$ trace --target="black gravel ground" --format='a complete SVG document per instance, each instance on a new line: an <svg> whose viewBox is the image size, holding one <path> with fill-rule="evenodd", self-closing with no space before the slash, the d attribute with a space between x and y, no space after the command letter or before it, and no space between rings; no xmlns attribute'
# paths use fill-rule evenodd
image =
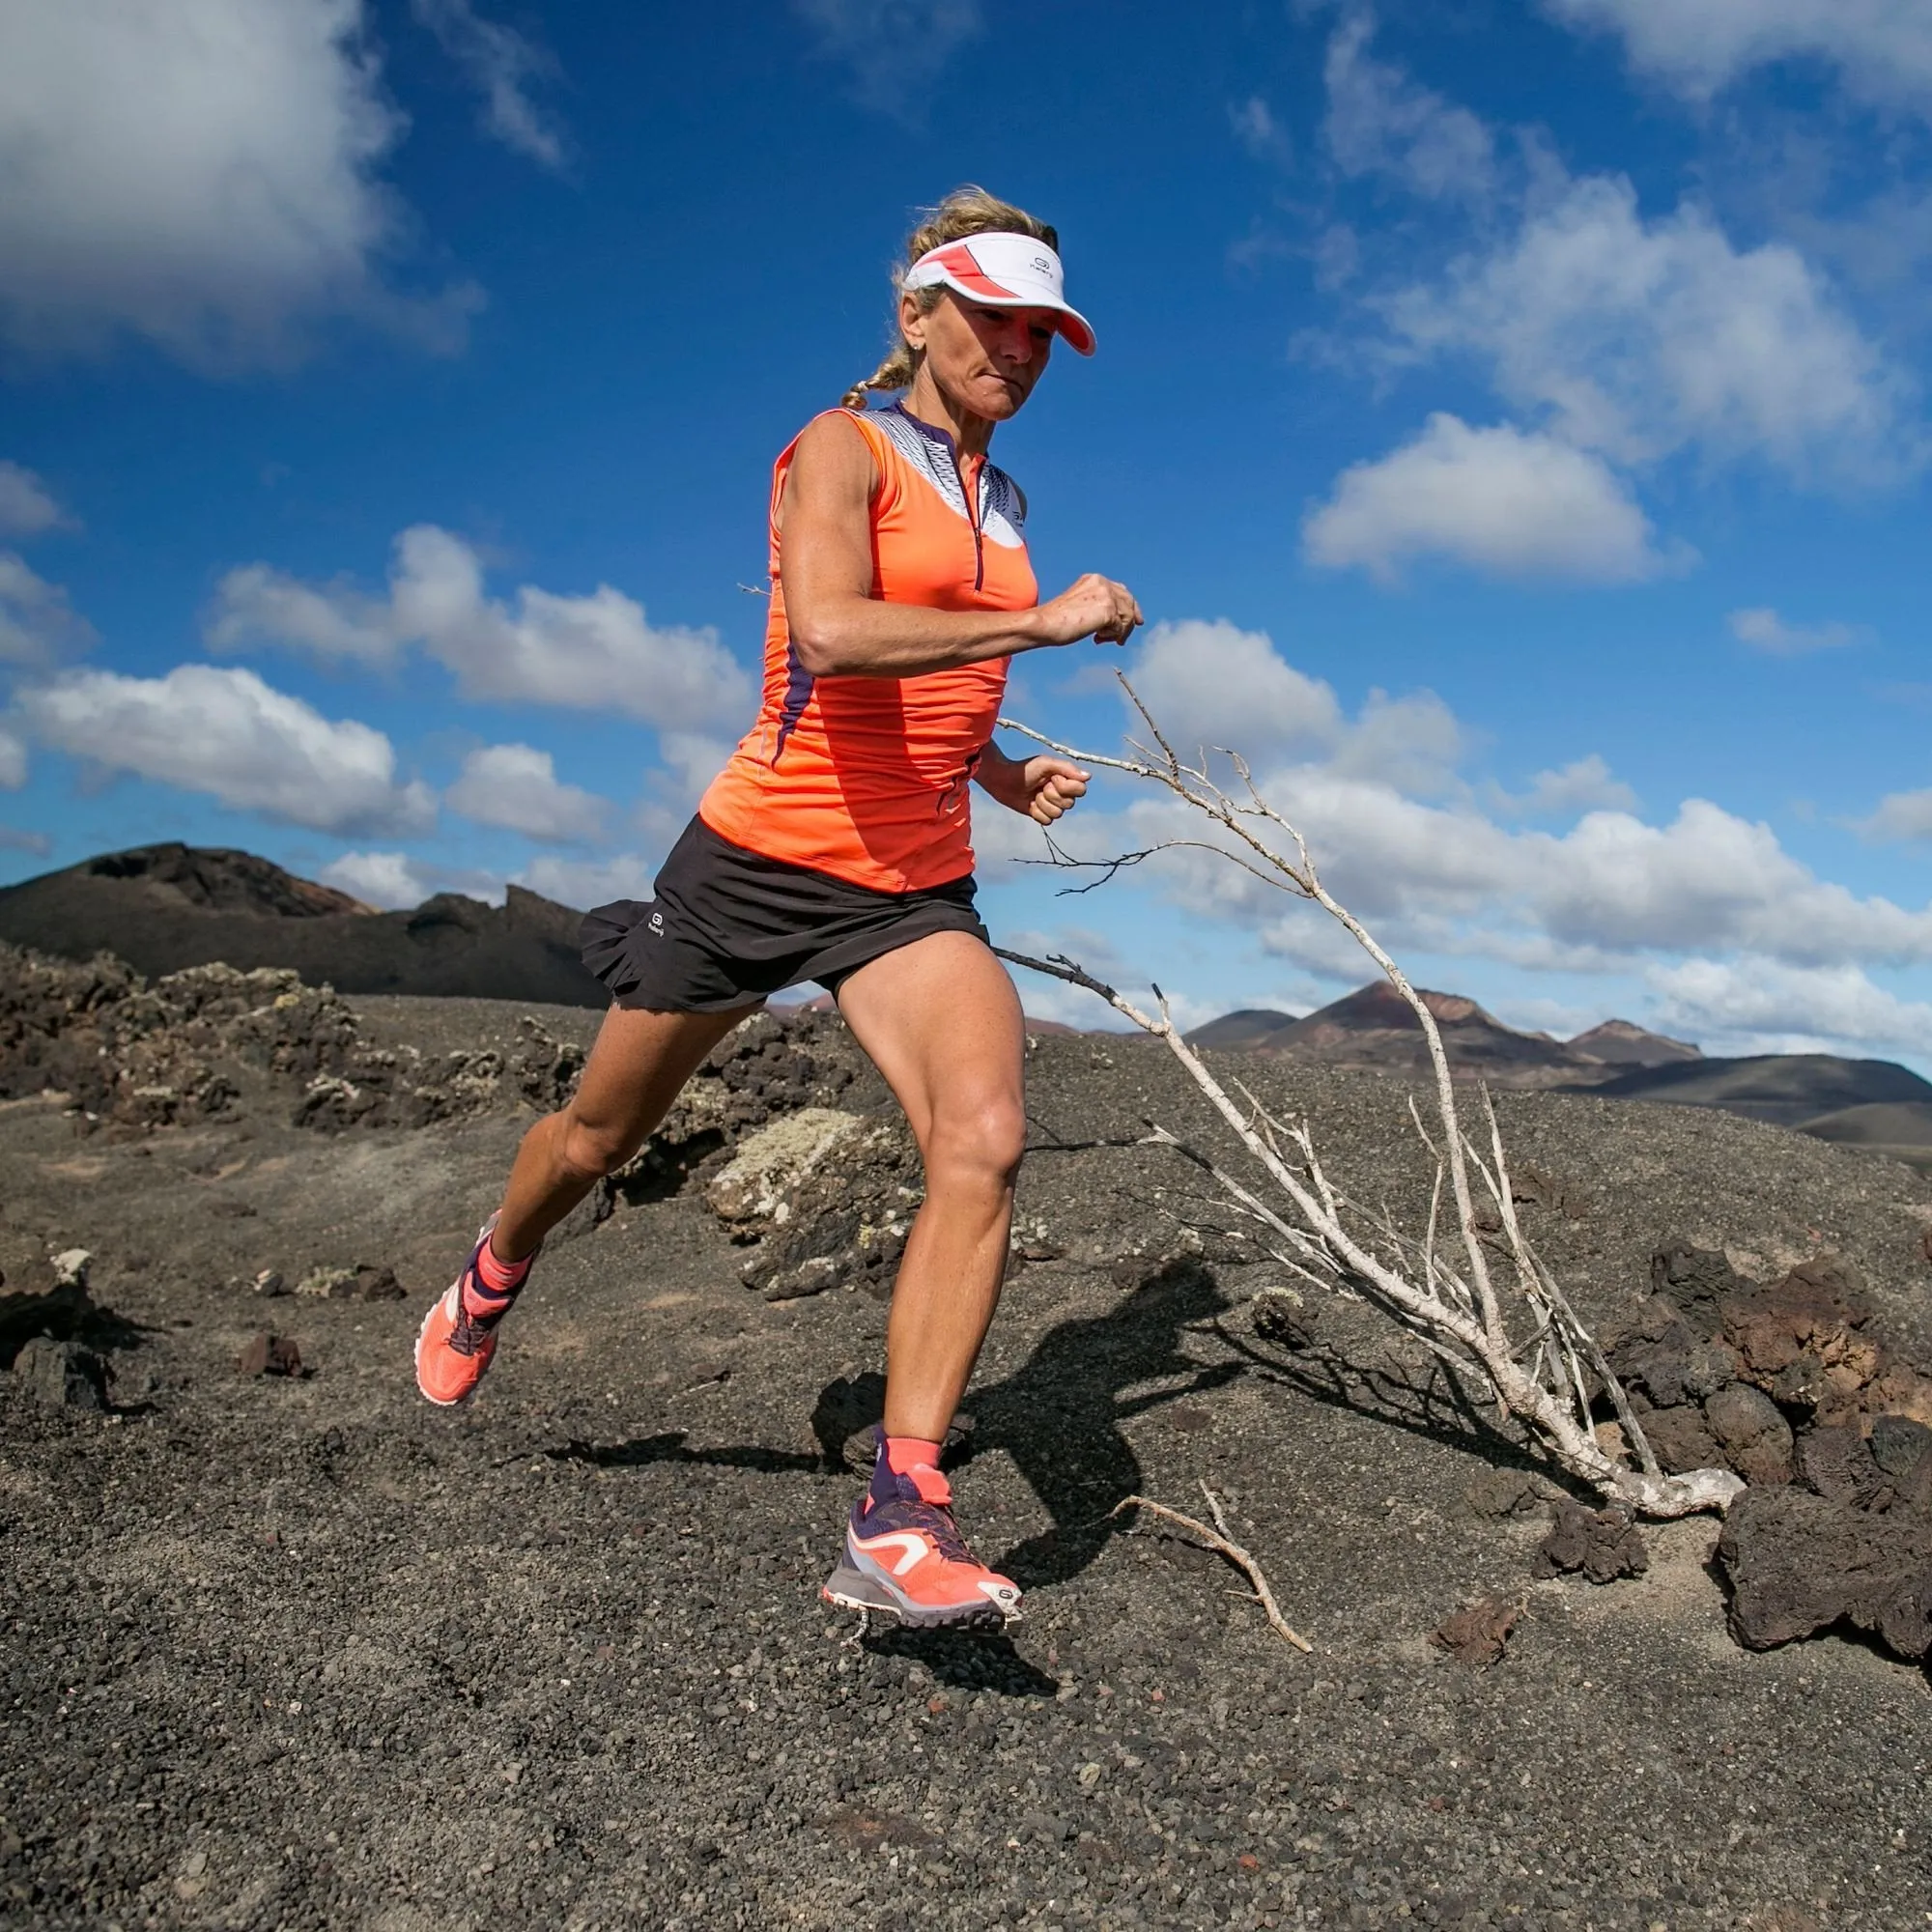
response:
<svg viewBox="0 0 1932 1932"><path fill-rule="evenodd" d="M1648 1528L1649 1574L1605 1587L1529 1578L1544 1521L1477 1515L1468 1486L1516 1448L1465 1415L1405 1392L1406 1363L1353 1310L1310 1310L1331 1350L1300 1358L1258 1343L1237 1302L1273 1275L1181 1235L1188 1182L1170 1155L1127 1146L1146 1114L1203 1132L1202 1108L1156 1047L1040 1040L1023 1218L1043 1260L1018 1268L969 1404L975 1427L955 1483L968 1532L1028 1590L1028 1618L1003 1637L865 1634L817 1600L857 1479L827 1457L867 1410L885 1310L859 1291L770 1305L738 1284L739 1251L691 1189L553 1245L477 1403L444 1414L414 1396L409 1351L422 1310L466 1250L526 1115L320 1137L263 1105L217 1123L83 1138L56 1101L0 1107L0 1255L9 1292L48 1286L50 1252L88 1248L94 1299L123 1318L111 1413L53 1408L0 1375L0 1918L8 1926L648 1927L1384 1926L1900 1928L1932 1924L1932 1691L1925 1673L1836 1637L1750 1656L1726 1635L1712 1520ZM1504 1106L1516 1153L1561 1182L1537 1230L1583 1304L1605 1321L1635 1306L1656 1242L1681 1235L1770 1266L1829 1247L1858 1263L1895 1344L1932 1340L1927 1182L1903 1168L1723 1116L1527 1094ZM1265 1066L1255 1077L1308 1107L1345 1179L1407 1202L1419 1179L1393 1083ZM1211 1484L1315 1654L1287 1649L1219 1561L1107 1511L1127 1492L1195 1508ZM366 1028L442 1051L514 1034L519 1008L363 1001ZM1449 1611L1491 1593L1523 1605L1500 1664L1466 1669L1426 1642ZM256 1274L388 1266L404 1301L258 1297ZM265 1327L298 1342L305 1378L242 1378L236 1356ZM552 1031L583 1034L591 1016L545 1010Z"/></svg>

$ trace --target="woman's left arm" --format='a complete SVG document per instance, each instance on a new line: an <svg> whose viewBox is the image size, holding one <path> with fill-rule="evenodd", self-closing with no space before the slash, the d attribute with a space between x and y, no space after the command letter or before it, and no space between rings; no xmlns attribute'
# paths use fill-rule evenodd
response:
<svg viewBox="0 0 1932 1932"><path fill-rule="evenodd" d="M974 773L978 782L994 800L1046 827L1064 815L1086 791L1091 774L1067 760L1051 754L1017 760L1009 758L989 740L982 750Z"/></svg>

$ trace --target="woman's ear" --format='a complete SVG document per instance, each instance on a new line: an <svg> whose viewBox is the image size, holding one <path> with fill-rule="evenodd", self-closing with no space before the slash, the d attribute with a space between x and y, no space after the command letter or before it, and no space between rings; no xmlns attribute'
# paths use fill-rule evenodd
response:
<svg viewBox="0 0 1932 1932"><path fill-rule="evenodd" d="M926 315L922 310L916 296L911 293L902 293L899 301L898 321L902 338L914 351L922 351L925 348Z"/></svg>

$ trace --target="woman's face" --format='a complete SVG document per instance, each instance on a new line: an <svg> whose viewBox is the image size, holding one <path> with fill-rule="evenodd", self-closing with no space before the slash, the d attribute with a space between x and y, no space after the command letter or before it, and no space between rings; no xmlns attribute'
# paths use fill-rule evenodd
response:
<svg viewBox="0 0 1932 1932"><path fill-rule="evenodd" d="M1004 421L1018 412L1047 363L1057 330L1054 310L981 304L947 289L932 311L923 315L913 296L902 297L900 321L907 341L924 350L924 368L953 406L992 422Z"/></svg>

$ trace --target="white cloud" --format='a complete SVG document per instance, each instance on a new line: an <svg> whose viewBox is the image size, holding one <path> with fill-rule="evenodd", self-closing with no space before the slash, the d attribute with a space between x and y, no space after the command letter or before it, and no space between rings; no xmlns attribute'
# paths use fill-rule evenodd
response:
<svg viewBox="0 0 1932 1932"><path fill-rule="evenodd" d="M221 580L204 630L204 640L217 652L238 652L268 645L285 645L302 650L326 662L351 662L383 667L395 661L406 641L396 634L386 601L368 598L342 580L319 588L260 563L230 570Z"/></svg>
<svg viewBox="0 0 1932 1932"><path fill-rule="evenodd" d="M14 553L0 552L0 665L42 670L87 648L96 638L92 627L72 611L64 589L42 579Z"/></svg>
<svg viewBox="0 0 1932 1932"><path fill-rule="evenodd" d="M29 769L28 748L21 738L4 724L0 724L0 790L19 790L26 784Z"/></svg>
<svg viewBox="0 0 1932 1932"><path fill-rule="evenodd" d="M1693 98L1707 98L1753 67L1796 57L1815 58L1837 66L1851 88L1879 102L1932 99L1932 13L1917 0L1544 0L1546 11L1571 26L1613 30L1623 35L1634 64Z"/></svg>
<svg viewBox="0 0 1932 1932"><path fill-rule="evenodd" d="M1345 174L1384 173L1395 177L1414 192L1431 199L1486 200L1495 188L1494 141L1479 117L1409 80L1400 69L1375 60L1367 51L1376 24L1366 10L1347 15L1330 40L1323 71L1329 104L1324 132L1336 162Z"/></svg>
<svg viewBox="0 0 1932 1932"><path fill-rule="evenodd" d="M530 86L556 71L553 56L510 28L479 18L470 0L412 0L412 14L430 30L482 98L484 129L509 147L554 171L564 165L565 144L559 124L531 99Z"/></svg>
<svg viewBox="0 0 1932 1932"><path fill-rule="evenodd" d="M52 839L44 833L0 824L0 849L21 851L40 857L46 857L52 851Z"/></svg>
<svg viewBox="0 0 1932 1932"><path fill-rule="evenodd" d="M1264 98L1256 95L1229 110L1230 127L1236 140L1250 157L1259 161L1285 163L1292 158L1293 147L1288 134Z"/></svg>
<svg viewBox="0 0 1932 1932"><path fill-rule="evenodd" d="M548 854L538 856L516 878L516 883L566 906L583 910L620 898L645 899L651 896L657 862L637 853L624 853L595 861L570 860Z"/></svg>
<svg viewBox="0 0 1932 1932"><path fill-rule="evenodd" d="M258 563L229 572L219 584L204 634L212 648L228 651L280 643L328 659L382 664L415 643L455 674L464 696L474 699L619 712L672 731L696 731L742 718L752 701L751 680L711 629L653 628L638 602L606 584L582 596L562 596L526 584L509 604L485 595L482 562L472 547L449 531L424 524L397 537L387 600L372 598L340 582L316 586Z"/></svg>
<svg viewBox="0 0 1932 1932"><path fill-rule="evenodd" d="M402 131L403 120L383 95L359 0L3 0L0 22L8 52L0 65L0 338L44 357L98 351L126 330L196 366L225 368L285 359L298 348L300 324L345 312L420 333L435 346L453 346L478 296L468 288L418 300L384 286L382 264L404 236L404 213L376 173Z"/></svg>
<svg viewBox="0 0 1932 1932"><path fill-rule="evenodd" d="M0 461L0 534L21 537L37 535L69 521L38 474L11 461Z"/></svg>
<svg viewBox="0 0 1932 1932"><path fill-rule="evenodd" d="M1860 640L1861 633L1857 628L1837 621L1809 626L1789 624L1772 608L1751 608L1733 611L1725 621L1735 639L1767 655L1791 657L1848 646Z"/></svg>
<svg viewBox="0 0 1932 1932"><path fill-rule="evenodd" d="M1650 523L1620 481L1600 459L1551 437L1510 427L1473 428L1452 414L1437 412L1417 439L1377 462L1358 464L1342 472L1330 500L1311 511L1303 526L1304 546L1311 562L1329 568L1363 567L1384 582L1398 578L1404 565L1418 557L1445 557L1501 578L1555 578L1597 582L1634 582L1675 566L1656 549Z"/></svg>
<svg viewBox="0 0 1932 1932"><path fill-rule="evenodd" d="M347 852L321 868L318 879L368 904L384 910L412 910L430 896L435 889L416 868L414 861L403 852L372 850Z"/></svg>
<svg viewBox="0 0 1932 1932"><path fill-rule="evenodd" d="M30 730L43 743L107 772L131 774L214 798L232 808L331 833L423 829L435 820L435 797L421 782L398 781L394 750L384 734L355 721L330 722L304 702L273 690L247 669L184 664L160 678L147 679L104 671L82 671L18 694L17 706Z"/></svg>
<svg viewBox="0 0 1932 1932"><path fill-rule="evenodd" d="M478 748L465 758L461 774L444 797L447 807L475 822L513 831L544 842L595 840L604 831L608 803L580 787L557 781L552 753L520 743Z"/></svg>
<svg viewBox="0 0 1932 1932"><path fill-rule="evenodd" d="M1932 789L1891 793L1883 798L1870 818L1856 823L1855 828L1866 838L1875 841L1902 841L1932 840Z"/></svg>
<svg viewBox="0 0 1932 1932"><path fill-rule="evenodd" d="M1518 797L1498 792L1493 801L1501 810L1533 817L1563 816L1597 809L1635 810L1638 801L1631 786L1614 778L1602 755L1591 753L1563 767L1535 773L1527 792Z"/></svg>
<svg viewBox="0 0 1932 1932"><path fill-rule="evenodd" d="M1378 705L1345 720L1329 747L1256 756L1257 781L1264 795L1301 828L1330 888L1396 948L1501 960L1526 969L1612 972L1690 952L1760 955L1795 968L1932 964L1932 906L1914 909L1822 879L1783 848L1771 829L1691 797L1656 824L1626 809L1591 808L1567 831L1507 826L1481 804L1485 793L1442 767L1462 747L1461 727L1437 698L1379 700L1404 718L1425 778L1433 762L1438 797L1419 796L1413 774L1373 754ZM1327 975L1353 969L1345 934L1207 852L1173 852L1135 869L1196 915L1257 930L1267 947ZM1094 860L1176 838L1209 836L1205 823L1158 794L1110 781L1055 835L1076 856ZM1585 758L1538 778L1530 798L1568 812L1615 786L1602 760Z"/></svg>
<svg viewBox="0 0 1932 1932"><path fill-rule="evenodd" d="M851 76L855 97L865 105L910 124L919 118L923 91L935 80L957 48L982 31L980 0L793 0L794 10L814 36L822 54L843 66Z"/></svg>
<svg viewBox="0 0 1932 1932"><path fill-rule="evenodd" d="M733 742L696 732L667 730L659 735L659 756L671 778L674 796L693 804L728 760L734 747Z"/></svg>
<svg viewBox="0 0 1932 1932"><path fill-rule="evenodd" d="M1739 250L1708 212L1688 203L1657 220L1643 217L1629 180L1603 176L1570 182L1532 209L1512 240L1463 255L1438 283L1409 286L1378 303L1408 359L1462 354L1485 363L1498 391L1515 407L1539 412L1562 440L1625 463L1650 462L1690 448L1709 460L1762 460L1798 481L1874 483L1892 480L1923 460L1923 438L1912 417L1913 385L1859 330L1799 251L1782 242Z"/></svg>
<svg viewBox="0 0 1932 1932"><path fill-rule="evenodd" d="M1670 1031L1692 1033L1711 1050L1751 1053L1853 1052L1932 1057L1932 1005L1903 1000L1874 982L1856 965L1798 969L1775 959L1749 956L1735 960L1695 959L1654 968L1648 976L1656 997L1656 1023Z"/></svg>
<svg viewBox="0 0 1932 1932"><path fill-rule="evenodd" d="M1134 687L1178 749L1188 756L1201 747L1233 747L1252 757L1290 747L1331 746L1341 732L1341 710L1331 687L1287 665L1264 634L1244 631L1226 620L1164 622L1151 627L1140 648L1130 674Z"/></svg>

